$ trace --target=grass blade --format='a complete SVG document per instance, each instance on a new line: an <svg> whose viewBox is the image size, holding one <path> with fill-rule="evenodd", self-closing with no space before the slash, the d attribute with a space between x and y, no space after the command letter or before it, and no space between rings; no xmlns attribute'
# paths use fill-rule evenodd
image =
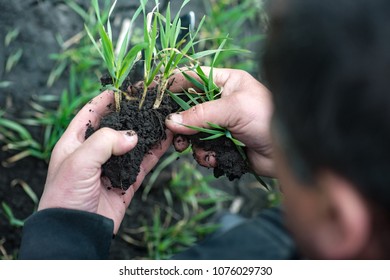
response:
<svg viewBox="0 0 390 280"><path fill-rule="evenodd" d="M221 132L221 131L210 129L194 126L187 125L181 124L184 126L191 129L201 132L203 132L214 135L216 134L220 134Z"/></svg>
<svg viewBox="0 0 390 280"><path fill-rule="evenodd" d="M98 24L98 29L101 40L102 47L104 60L106 64L107 69L112 77L115 77L114 51L113 47L112 42L109 37L105 30L103 25L101 24L102 23Z"/></svg>
<svg viewBox="0 0 390 280"><path fill-rule="evenodd" d="M176 94L173 93L169 91L168 92L170 96L183 110L187 110L191 108L191 106Z"/></svg>
<svg viewBox="0 0 390 280"><path fill-rule="evenodd" d="M202 140L206 140L204 141L216 139L221 137L226 135L223 133L218 133L220 134L215 134L211 136L204 138L199 139Z"/></svg>
<svg viewBox="0 0 390 280"><path fill-rule="evenodd" d="M138 53L147 47L149 45L146 43L142 43L135 45L127 54L124 59L121 66L121 69L119 69L118 78L118 86L120 86L123 82L131 70L135 63L138 59Z"/></svg>

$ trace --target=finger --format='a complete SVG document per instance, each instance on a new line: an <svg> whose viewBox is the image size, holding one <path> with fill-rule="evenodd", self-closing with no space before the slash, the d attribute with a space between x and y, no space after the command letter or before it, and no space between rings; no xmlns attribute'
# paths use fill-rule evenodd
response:
<svg viewBox="0 0 390 280"><path fill-rule="evenodd" d="M87 103L79 112L72 121L69 126L67 130L68 133L64 134L65 137L74 137L82 143L85 139L85 131L88 126L98 127L101 118L104 116L114 108L114 95L113 91L105 91L100 94Z"/></svg>
<svg viewBox="0 0 390 280"><path fill-rule="evenodd" d="M165 123L168 129L169 129L176 134L185 134L190 135L198 132L198 131L185 126L205 127L204 128L210 127L207 122L213 123L228 129L237 125L239 114L234 112L240 112L239 103L230 101L228 97L199 104L185 111L168 115Z"/></svg>
<svg viewBox="0 0 390 280"><path fill-rule="evenodd" d="M64 159L75 151L85 140L85 133L89 125L97 126L100 119L103 116L110 110L108 105L114 103L114 95L112 91L105 91L94 98L83 107L73 119L66 130L57 143L52 153L50 169L55 170L59 165L55 163L61 163Z"/></svg>
<svg viewBox="0 0 390 280"><path fill-rule="evenodd" d="M195 146L193 146L193 154L194 158L198 163L200 165L209 168L213 168L217 167L218 163L217 165L216 153L213 151L206 151Z"/></svg>
<svg viewBox="0 0 390 280"><path fill-rule="evenodd" d="M86 159L88 163L88 169L92 171L92 172L96 172L96 169L100 169L103 164L113 155L119 156L124 154L134 148L137 142L137 136L135 132L131 131L116 131L112 129L108 128L102 128L97 131L93 134L76 150L72 156L74 158L74 162L79 162L86 166L87 166L86 162L85 164Z"/></svg>
<svg viewBox="0 0 390 280"><path fill-rule="evenodd" d="M176 151L181 153L182 152L187 149L190 145L190 141L188 137L184 135L180 134L176 134L178 135L175 135L172 142L174 147Z"/></svg>

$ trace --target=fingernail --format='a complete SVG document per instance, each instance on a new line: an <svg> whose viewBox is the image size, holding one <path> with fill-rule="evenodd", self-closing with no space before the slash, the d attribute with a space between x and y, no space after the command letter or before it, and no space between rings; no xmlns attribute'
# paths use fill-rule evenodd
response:
<svg viewBox="0 0 390 280"><path fill-rule="evenodd" d="M124 135L126 139L127 140L133 142L135 138L136 134L136 132L131 130L127 131L126 131Z"/></svg>
<svg viewBox="0 0 390 280"><path fill-rule="evenodd" d="M180 123L181 125L183 118L182 120L182 115L179 113L172 113L174 114L170 114L167 119L171 121L176 123Z"/></svg>

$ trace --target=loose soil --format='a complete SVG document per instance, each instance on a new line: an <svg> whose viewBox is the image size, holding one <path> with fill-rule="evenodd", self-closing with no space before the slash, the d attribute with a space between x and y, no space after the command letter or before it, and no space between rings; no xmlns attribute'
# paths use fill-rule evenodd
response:
<svg viewBox="0 0 390 280"><path fill-rule="evenodd" d="M128 130L133 131L137 134L138 142L135 148L129 152L121 156L112 156L103 166L102 176L106 177L110 180L112 187L127 190L130 185L134 183L140 170L140 166L144 156L166 139L166 134L165 119L169 114L178 110L178 105L168 96L164 97L159 108L153 110L153 106L157 93L157 88L151 88L147 93L144 104L140 110L139 105L142 96L143 88L138 88L129 92L122 99L119 112L116 112L114 104L107 104L114 111L103 117L98 128L89 127L86 133L86 138L99 128L106 127L124 131ZM106 78L101 80L106 82Z"/></svg>

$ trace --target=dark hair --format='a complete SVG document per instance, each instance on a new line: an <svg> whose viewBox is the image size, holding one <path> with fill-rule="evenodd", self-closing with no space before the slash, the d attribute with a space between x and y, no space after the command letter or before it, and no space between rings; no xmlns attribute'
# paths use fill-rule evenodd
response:
<svg viewBox="0 0 390 280"><path fill-rule="evenodd" d="M286 138L287 145L286 150L302 180L309 180L308 174L313 174L322 168L329 168L351 181L369 199L390 211L390 0L333 0L329 1L311 0L275 1L279 4L271 10L269 32L263 59L263 67L267 85L273 94L275 106L275 118L280 125L281 134Z"/></svg>

